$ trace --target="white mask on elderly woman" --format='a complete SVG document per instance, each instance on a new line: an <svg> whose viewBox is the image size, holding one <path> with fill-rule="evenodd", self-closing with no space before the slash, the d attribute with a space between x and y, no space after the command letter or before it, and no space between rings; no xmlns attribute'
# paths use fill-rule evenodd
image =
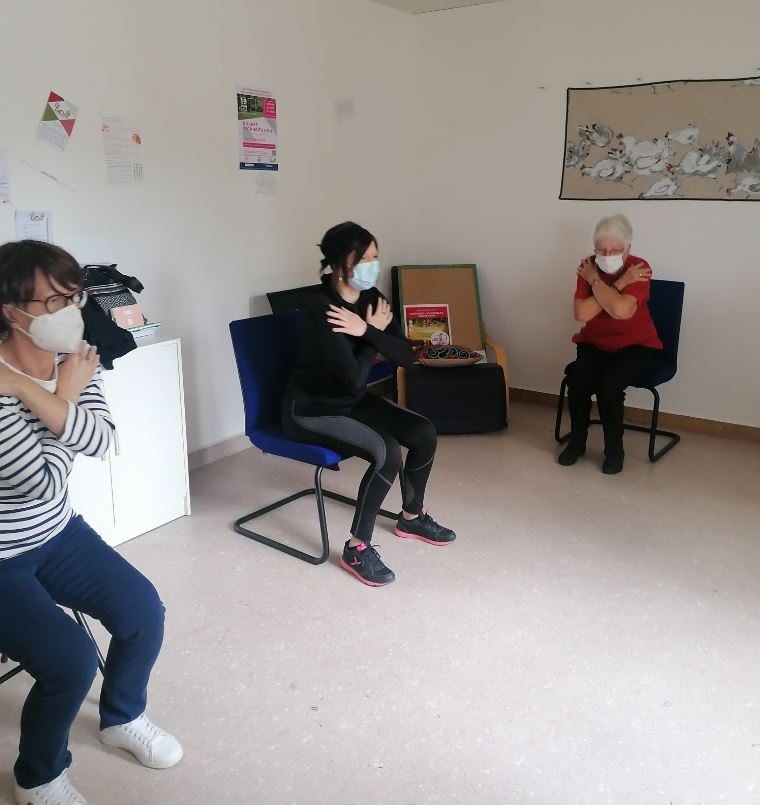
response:
<svg viewBox="0 0 760 805"><path fill-rule="evenodd" d="M615 255L605 255L607 256L596 255L595 259L597 267L604 272L608 274L614 274L624 266L623 254L617 254Z"/></svg>

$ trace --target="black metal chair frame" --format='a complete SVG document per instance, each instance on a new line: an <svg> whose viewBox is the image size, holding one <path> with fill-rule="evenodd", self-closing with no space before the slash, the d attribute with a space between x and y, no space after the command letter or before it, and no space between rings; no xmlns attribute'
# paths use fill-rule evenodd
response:
<svg viewBox="0 0 760 805"><path fill-rule="evenodd" d="M655 387L640 387L636 388L643 388L651 392L654 399L651 422L649 427L635 424L624 423L624 429L641 432L649 434L649 441L648 454L650 462L655 463L676 445L680 440L680 435L669 431L658 429L660 395ZM564 406L568 381L567 375L565 375L561 384L555 424L555 440L560 444L566 443L570 436L570 432L561 436L561 430ZM659 450L655 450L657 436L667 437L668 441ZM601 420L592 418L588 424L593 425L601 424Z"/></svg>
<svg viewBox="0 0 760 805"><path fill-rule="evenodd" d="M324 469L339 470L339 465L322 466L316 466L313 487L308 488L273 503L236 520L233 527L235 532L255 541L268 546L313 565L319 565L325 562L329 556L329 537L324 502L325 497L354 507L358 504L356 500L322 488L321 476ZM245 523L260 517L309 495L315 495L322 542L322 552L319 556L312 555L288 545L277 541L244 527ZM378 514L395 521L399 515L382 508Z"/></svg>
<svg viewBox="0 0 760 805"><path fill-rule="evenodd" d="M76 610L72 610L73 617L80 626L86 633L94 645L97 654L99 671L103 674L105 666L105 660L91 630L89 625L82 614ZM0 676L0 685L14 677L24 670L23 666L19 664L11 670ZM4 664L7 663L9 658L5 655L0 655L0 663Z"/></svg>

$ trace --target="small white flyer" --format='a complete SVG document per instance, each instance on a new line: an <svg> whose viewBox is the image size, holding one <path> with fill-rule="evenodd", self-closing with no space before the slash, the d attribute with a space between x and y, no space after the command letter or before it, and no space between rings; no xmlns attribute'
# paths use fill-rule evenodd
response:
<svg viewBox="0 0 760 805"><path fill-rule="evenodd" d="M339 125L354 118L356 113L355 110L355 99L352 97L348 97L335 100L334 105L334 109L336 120Z"/></svg>
<svg viewBox="0 0 760 805"><path fill-rule="evenodd" d="M52 215L50 211L22 211L16 210L14 218L16 240L24 240L28 239L47 242L52 242Z"/></svg>
<svg viewBox="0 0 760 805"><path fill-rule="evenodd" d="M134 185L143 181L143 168L142 139L137 129L124 118L102 116L101 130L103 136L108 183L116 185Z"/></svg>

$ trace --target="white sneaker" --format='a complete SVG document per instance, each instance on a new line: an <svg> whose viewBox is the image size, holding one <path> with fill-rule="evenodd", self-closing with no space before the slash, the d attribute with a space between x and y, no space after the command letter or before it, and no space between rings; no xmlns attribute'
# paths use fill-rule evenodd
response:
<svg viewBox="0 0 760 805"><path fill-rule="evenodd" d="M178 740L155 725L143 714L136 719L126 724L106 728L100 731L99 736L100 741L107 745L124 749L130 752L144 765L150 768L161 769L172 767L182 758L183 750Z"/></svg>
<svg viewBox="0 0 760 805"><path fill-rule="evenodd" d="M26 789L15 785L15 800L18 805L88 805L87 801L71 784L68 779L67 771L65 769L59 776L49 783L30 789Z"/></svg>

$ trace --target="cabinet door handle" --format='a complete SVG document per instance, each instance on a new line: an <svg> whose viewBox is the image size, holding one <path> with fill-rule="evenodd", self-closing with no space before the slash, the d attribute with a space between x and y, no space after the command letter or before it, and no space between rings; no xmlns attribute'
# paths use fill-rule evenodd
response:
<svg viewBox="0 0 760 805"><path fill-rule="evenodd" d="M117 429L114 432L114 452L115 456L120 456L120 448L119 435Z"/></svg>

